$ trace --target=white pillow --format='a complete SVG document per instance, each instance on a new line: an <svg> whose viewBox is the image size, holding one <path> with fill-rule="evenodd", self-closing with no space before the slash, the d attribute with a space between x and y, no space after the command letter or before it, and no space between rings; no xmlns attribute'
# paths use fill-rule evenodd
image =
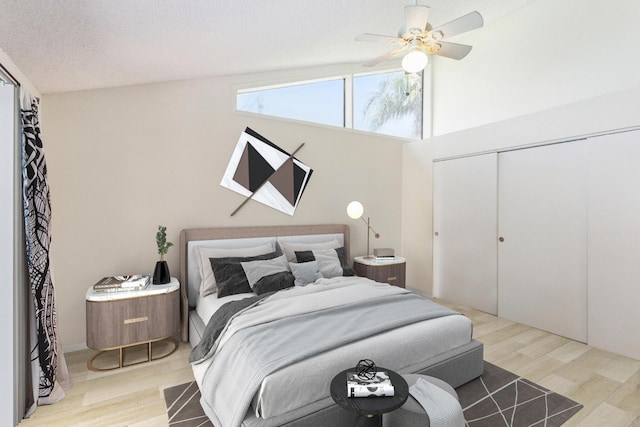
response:
<svg viewBox="0 0 640 427"><path fill-rule="evenodd" d="M319 270L318 261L309 261L311 262L297 263L289 263L289 266L293 274L295 279L294 284L297 286L306 286L306 285L314 282L322 277Z"/></svg>
<svg viewBox="0 0 640 427"><path fill-rule="evenodd" d="M274 242L268 242L258 246L243 248L222 248L200 247L195 248L196 254L199 261L199 270L201 279L200 294L203 297L215 292L217 289L214 273L209 258L238 257L246 257L266 254L274 251Z"/></svg>
<svg viewBox="0 0 640 427"><path fill-rule="evenodd" d="M336 239L323 242L306 243L292 242L287 242L279 241L278 243L280 246L284 255L285 255L288 262L297 262L295 251L310 251L320 249L337 249L343 245Z"/></svg>

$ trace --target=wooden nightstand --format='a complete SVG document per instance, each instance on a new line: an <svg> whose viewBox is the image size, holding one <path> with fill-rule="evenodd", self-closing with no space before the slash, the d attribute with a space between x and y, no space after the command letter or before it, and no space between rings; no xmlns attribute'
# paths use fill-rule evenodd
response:
<svg viewBox="0 0 640 427"><path fill-rule="evenodd" d="M388 283L394 285L404 288L405 284L406 260L402 257L398 257L388 260L381 260L374 258L361 257L354 257L354 270L358 276L363 276L378 282Z"/></svg>
<svg viewBox="0 0 640 427"><path fill-rule="evenodd" d="M154 360L167 356L177 349L178 343L176 339L180 329L180 283L173 277L170 283L162 285L149 284L146 289L137 291L99 293L90 288L86 291L86 330L87 346L99 352L86 362L90 370L108 370L143 362ZM133 363L125 363L125 349L129 347L146 345L146 358ZM100 356L112 350L118 351L118 366L104 368L95 366L94 361ZM173 348L154 358L153 343L168 340L173 344Z"/></svg>

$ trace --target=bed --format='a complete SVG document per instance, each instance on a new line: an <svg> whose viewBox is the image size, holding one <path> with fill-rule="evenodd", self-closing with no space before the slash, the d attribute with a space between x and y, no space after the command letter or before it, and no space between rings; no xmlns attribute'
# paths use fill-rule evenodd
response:
<svg viewBox="0 0 640 427"><path fill-rule="evenodd" d="M478 377L483 371L483 345L472 338L472 322L467 318L404 289L354 276L349 264L349 226L342 224L188 229L180 233L182 339L190 342L193 348L191 356L193 371L201 391L203 408L217 427L239 426L250 427L329 425L334 426L353 425L354 416L335 405L329 394L329 384L335 374L356 364L360 359L368 358L383 366L401 373L421 373L437 377L456 387ZM238 271L242 271L242 288L234 277Z"/></svg>

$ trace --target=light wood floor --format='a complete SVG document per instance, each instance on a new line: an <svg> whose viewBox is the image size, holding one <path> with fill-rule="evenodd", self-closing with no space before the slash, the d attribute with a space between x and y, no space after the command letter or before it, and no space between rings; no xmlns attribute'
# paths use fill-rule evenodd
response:
<svg viewBox="0 0 640 427"><path fill-rule="evenodd" d="M455 305L445 304L467 315L474 322L474 336L485 344L485 360L491 362L583 404L584 408L568 421L565 426L595 427L640 426L640 361L624 357L478 311ZM175 353L164 359L105 373L87 371L86 360L94 353L88 350L65 354L74 384L65 399L54 405L39 407L31 418L20 423L20 427L43 426L117 426L150 427L167 426L167 418L162 389L193 380L191 369L187 361L190 350L189 344L183 343Z"/></svg>

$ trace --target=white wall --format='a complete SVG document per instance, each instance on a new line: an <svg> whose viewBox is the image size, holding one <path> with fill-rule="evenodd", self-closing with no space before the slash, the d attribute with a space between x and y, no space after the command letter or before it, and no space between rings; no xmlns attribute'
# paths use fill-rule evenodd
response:
<svg viewBox="0 0 640 427"><path fill-rule="evenodd" d="M611 2L596 0L536 0L512 14L460 40L473 46L472 52L461 62L438 57L434 73L434 135L441 135L481 125L500 121L640 86L640 56L636 54L640 46L640 3L636 0L618 0Z"/></svg>
<svg viewBox="0 0 640 427"><path fill-rule="evenodd" d="M81 348L85 342L85 290L102 276L138 272L151 272L157 259L154 235L159 224L168 226L168 240L178 245L180 229L198 227L330 223L342 222L351 225L353 256L366 251L366 226L346 216L346 205L352 200L360 200L382 238L371 246L400 248L401 238L400 222L402 142L356 132L233 113L236 86L276 79L276 74L199 80L49 95L43 97L42 131L47 157L52 198L52 257L55 267L60 333L64 349ZM296 156L315 170L293 218L251 200L232 218L231 213L243 200L242 196L218 185L241 132L247 125L286 150L293 150L302 142L307 143ZM172 275L179 274L178 246L170 249L167 257Z"/></svg>
<svg viewBox="0 0 640 427"><path fill-rule="evenodd" d="M0 189L0 343L5 350L0 357L0 375L3 379L0 383L0 395L9 397L0 401L0 425L16 425L24 414L26 402L25 386L27 356L25 352L28 347L28 337L19 335L25 325L24 320L28 314L16 311L15 307L21 307L25 302L27 288L20 293L15 286L22 285L25 279L21 269L25 265L20 256L14 252L16 240L24 238L21 228L14 227L19 218L15 218L16 200L16 176L20 176L20 171L16 165L16 156L14 140L16 109L13 86L0 87L0 174L2 174ZM39 91L0 48L0 64L34 96L40 96Z"/></svg>
<svg viewBox="0 0 640 427"><path fill-rule="evenodd" d="M0 372L3 378L0 387L0 395L8 397L0 402L0 425L15 425L14 418L15 399L14 386L14 319L14 265L15 261L14 246L14 179L15 175L14 166L15 153L14 134L14 120L15 116L14 103L14 86L0 84L0 240L0 342L5 349L13 350L0 352Z"/></svg>
<svg viewBox="0 0 640 427"><path fill-rule="evenodd" d="M433 78L433 138L405 145L403 153L403 251L407 259L408 276L429 294L432 287L432 218L431 159L455 156L570 137L640 124L640 56L635 54L640 46L640 28L636 24L640 16L640 3L634 0L622 0L606 3L593 0L537 0L507 17L471 34L459 42L472 44L475 48L463 61L450 61L441 57L434 61Z"/></svg>

